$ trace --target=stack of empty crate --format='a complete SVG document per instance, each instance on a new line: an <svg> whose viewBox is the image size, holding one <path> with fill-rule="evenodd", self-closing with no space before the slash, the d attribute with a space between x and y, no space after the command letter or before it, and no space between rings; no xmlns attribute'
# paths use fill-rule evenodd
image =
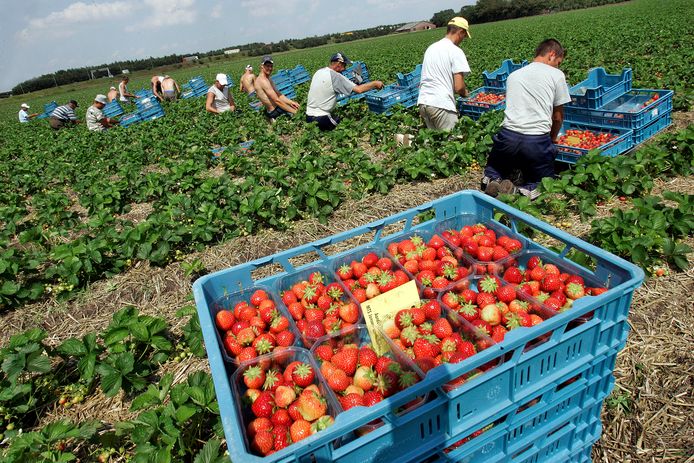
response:
<svg viewBox="0 0 694 463"><path fill-rule="evenodd" d="M366 95L366 101L370 111L380 114L390 114L394 106L399 105L408 108L416 105L419 93L418 86L409 87L392 84L384 87L382 90Z"/></svg>
<svg viewBox="0 0 694 463"><path fill-rule="evenodd" d="M113 118L121 115L125 112L117 100L113 100L105 105L102 111L104 116L109 118Z"/></svg>
<svg viewBox="0 0 694 463"><path fill-rule="evenodd" d="M51 113L58 107L58 104L54 101L49 102L51 103L44 104L44 112L35 118L39 119L42 119L50 117Z"/></svg>
<svg viewBox="0 0 694 463"><path fill-rule="evenodd" d="M209 87L202 76L197 76L190 79L187 83L182 85L181 90L181 98L184 99L196 98L203 95L207 93Z"/></svg>
<svg viewBox="0 0 694 463"><path fill-rule="evenodd" d="M561 132L571 129L613 133L621 142L612 146L599 148L605 156L617 156L652 137L663 130L671 124L671 118L673 94L672 90L652 89L632 89L632 69L624 69L621 74L609 75L603 67L589 70L587 79L570 88L571 103L564 108L564 125ZM558 159L568 163L576 162L579 156L588 152L579 152L574 148L558 146L559 154Z"/></svg>
<svg viewBox="0 0 694 463"><path fill-rule="evenodd" d="M369 72L365 63L360 61L355 61L351 66L345 69L341 74L357 85L370 82ZM343 95L341 94L337 96L337 105L341 106L352 100L360 100L366 98L367 95L375 93L375 90L371 90L360 94L354 93L347 95Z"/></svg>
<svg viewBox="0 0 694 463"><path fill-rule="evenodd" d="M137 111L122 116L119 122L121 127L128 127L138 123L156 119L164 116L164 112L159 101L150 90L143 89L134 93L137 97L135 101Z"/></svg>
<svg viewBox="0 0 694 463"><path fill-rule="evenodd" d="M519 63L514 63L511 59L507 59L502 62L500 67L494 71L490 72L485 70L483 73L484 86L476 89L469 94L467 98L458 98L458 109L460 114L476 119L486 112L505 109L506 80L511 73L527 65L527 61L523 61ZM500 95L504 96L503 100L495 103L482 101L478 99L483 94Z"/></svg>
<svg viewBox="0 0 694 463"><path fill-rule="evenodd" d="M296 93L293 82L293 78L290 70L279 70L278 72L271 76L271 79L277 89L277 91L292 100L296 99ZM263 108L262 104L258 99L254 99L248 103L253 110L259 110Z"/></svg>
<svg viewBox="0 0 694 463"><path fill-rule="evenodd" d="M288 72L292 80L294 86L302 84L310 81L311 77L310 75L304 66L299 64L292 69L288 70Z"/></svg>

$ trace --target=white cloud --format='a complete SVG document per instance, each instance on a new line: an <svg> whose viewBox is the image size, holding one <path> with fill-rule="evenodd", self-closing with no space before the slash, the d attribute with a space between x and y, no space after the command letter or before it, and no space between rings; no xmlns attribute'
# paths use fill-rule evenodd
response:
<svg viewBox="0 0 694 463"><path fill-rule="evenodd" d="M268 17L272 16L277 17L293 15L300 11L303 16L314 11L319 4L319 0L266 0L261 2L256 0L241 0L241 7L247 11L252 18Z"/></svg>
<svg viewBox="0 0 694 463"><path fill-rule="evenodd" d="M217 19L217 18L221 18L223 14L223 8L222 4L218 3L217 2L212 9L211 13L211 17Z"/></svg>
<svg viewBox="0 0 694 463"><path fill-rule="evenodd" d="M128 27L125 30L129 32L151 28L157 28L185 24L193 24L197 18L197 12L195 9L195 0L144 0L144 4L148 7L150 11L144 14L145 20Z"/></svg>
<svg viewBox="0 0 694 463"><path fill-rule="evenodd" d="M22 29L18 34L18 38L26 40L49 31L51 37L56 37L60 38L72 35L74 32L70 30L71 26L82 23L95 23L101 21L125 17L131 14L131 6L129 2L121 1L106 3L93 3L89 4L81 2L77 2L70 5L61 11L53 12L44 17L30 19L26 28Z"/></svg>

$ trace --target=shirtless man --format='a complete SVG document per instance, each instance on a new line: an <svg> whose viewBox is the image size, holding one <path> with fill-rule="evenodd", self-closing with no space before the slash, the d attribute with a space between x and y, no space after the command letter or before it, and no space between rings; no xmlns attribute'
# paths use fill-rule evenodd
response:
<svg viewBox="0 0 694 463"><path fill-rule="evenodd" d="M255 88L254 86L256 77L253 72L253 68L250 64L245 67L245 73L241 76L240 81L240 91L245 91L250 97L255 96Z"/></svg>
<svg viewBox="0 0 694 463"><path fill-rule="evenodd" d="M275 84L270 78L274 65L272 58L268 54L262 57L262 61L261 71L255 81L255 88L257 96L260 101L266 109L266 115L269 119L273 120L282 115L292 115L296 113L300 107L299 103L294 101L277 91Z"/></svg>
<svg viewBox="0 0 694 463"><path fill-rule="evenodd" d="M165 76L153 76L151 80L153 94L161 101L175 101L180 92L180 88L175 80L166 74Z"/></svg>
<svg viewBox="0 0 694 463"><path fill-rule="evenodd" d="M116 88L113 86L111 86L109 91L107 95L108 102L114 101L118 96L118 92Z"/></svg>
<svg viewBox="0 0 694 463"><path fill-rule="evenodd" d="M128 88L127 90L127 85L129 81L129 77L126 75L124 75L121 80L119 84L119 102L128 102L130 98L136 98L136 95L129 93Z"/></svg>

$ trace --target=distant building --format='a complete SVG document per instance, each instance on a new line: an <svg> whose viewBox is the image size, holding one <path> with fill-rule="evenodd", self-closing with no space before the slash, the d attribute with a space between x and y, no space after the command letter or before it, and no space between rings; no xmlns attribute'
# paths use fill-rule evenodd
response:
<svg viewBox="0 0 694 463"><path fill-rule="evenodd" d="M197 61L199 59L197 55L195 55L191 56L183 57L182 61L185 63Z"/></svg>
<svg viewBox="0 0 694 463"><path fill-rule="evenodd" d="M240 49L236 48L238 49L229 49L224 51L225 56L226 55L230 55L240 53Z"/></svg>
<svg viewBox="0 0 694 463"><path fill-rule="evenodd" d="M425 21L421 21L419 22L414 22L406 24L395 30L396 33L403 32L412 32L433 29L437 28L433 23Z"/></svg>
<svg viewBox="0 0 694 463"><path fill-rule="evenodd" d="M122 74L128 74L131 72L127 69L123 69L122 72Z"/></svg>

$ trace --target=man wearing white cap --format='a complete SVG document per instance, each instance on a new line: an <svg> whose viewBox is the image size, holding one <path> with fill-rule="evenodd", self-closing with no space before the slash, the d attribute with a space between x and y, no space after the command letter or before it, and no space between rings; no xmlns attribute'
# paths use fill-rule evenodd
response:
<svg viewBox="0 0 694 463"><path fill-rule="evenodd" d="M111 86L109 91L107 94L107 96L108 102L115 101L118 96L118 91L115 86Z"/></svg>
<svg viewBox="0 0 694 463"><path fill-rule="evenodd" d="M253 71L253 67L249 64L245 67L245 71L240 80L240 85L239 90L244 91L251 97L255 95L255 81L256 77Z"/></svg>
<svg viewBox="0 0 694 463"><path fill-rule="evenodd" d="M29 119L33 118L39 115L38 114L38 113L33 114L29 114L27 110L31 107L27 104L23 102L20 106L20 110L18 114L19 121L20 123L24 123L29 122Z"/></svg>
<svg viewBox="0 0 694 463"><path fill-rule="evenodd" d="M468 93L465 83L464 76L471 71L465 54L459 46L466 37L470 37L470 29L467 20L461 17L455 17L448 22L446 36L428 47L424 55L418 103L420 115L428 128L449 131L457 124L458 117L455 94L465 97Z"/></svg>
<svg viewBox="0 0 694 463"><path fill-rule="evenodd" d="M236 111L235 103L233 97L229 91L227 75L223 73L216 74L216 79L213 85L208 89L206 101L206 110L211 113L220 114L229 111Z"/></svg>
<svg viewBox="0 0 694 463"><path fill-rule="evenodd" d="M102 94L98 94L95 98L93 104L87 109L85 118L87 127L90 131L102 131L112 126L118 122L104 116L102 110L108 102L108 100L106 96Z"/></svg>

